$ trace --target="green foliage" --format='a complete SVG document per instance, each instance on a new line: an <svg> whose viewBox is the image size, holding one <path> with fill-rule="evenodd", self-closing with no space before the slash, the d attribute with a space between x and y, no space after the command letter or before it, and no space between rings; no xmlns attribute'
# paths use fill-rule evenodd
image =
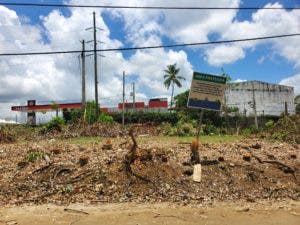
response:
<svg viewBox="0 0 300 225"><path fill-rule="evenodd" d="M182 122L184 121L179 121L177 124L173 125L172 125L168 123L164 123L161 128L162 128L162 132L164 135L173 136L189 136L196 135L197 131L197 130L193 125L192 123Z"/></svg>
<svg viewBox="0 0 300 225"><path fill-rule="evenodd" d="M83 115L82 110L78 109L73 109L69 110L67 109L63 109L63 117L66 123L75 123L79 121L82 116Z"/></svg>
<svg viewBox="0 0 300 225"><path fill-rule="evenodd" d="M114 121L113 117L105 114L103 113L101 113L98 119L98 122L112 124Z"/></svg>
<svg viewBox="0 0 300 225"><path fill-rule="evenodd" d="M300 127L299 129L300 116L298 115L294 115L292 116L285 116L278 120L274 125L274 126L269 129L268 130L269 135L270 133L272 139L289 142L294 143L300 143Z"/></svg>
<svg viewBox="0 0 300 225"><path fill-rule="evenodd" d="M174 85L175 83L178 88L182 87L182 85L180 82L180 80L185 80L185 78L181 76L178 75L178 74L180 70L179 68L176 68L176 62L175 64L169 65L168 65L166 70L163 71L165 72L164 79L164 84L167 89L169 89L172 84L171 102L171 108L173 105L173 101L174 89Z"/></svg>
<svg viewBox="0 0 300 225"><path fill-rule="evenodd" d="M160 124L165 122L168 123L174 124L178 122L178 115L175 113L162 113L142 112L133 112L131 113L125 113L125 123L145 123L152 122L150 123ZM113 114L112 116L115 122L122 123L122 113L116 113L118 114Z"/></svg>
<svg viewBox="0 0 300 225"><path fill-rule="evenodd" d="M38 160L44 158L42 157L46 154L42 152L33 151L31 151L27 153L26 158L27 161L33 163Z"/></svg>
<svg viewBox="0 0 300 225"><path fill-rule="evenodd" d="M44 126L42 131L43 133L55 130L60 132L61 130L62 132L63 127L65 124L65 122L63 118L61 117L55 117L51 120Z"/></svg>
<svg viewBox="0 0 300 225"><path fill-rule="evenodd" d="M300 114L300 104L299 102L296 106L296 114Z"/></svg>
<svg viewBox="0 0 300 225"><path fill-rule="evenodd" d="M203 132L205 133L203 134L210 135L218 134L218 130L217 129L214 125L210 124L209 124L205 126Z"/></svg>
<svg viewBox="0 0 300 225"><path fill-rule="evenodd" d="M92 124L98 121L97 114L96 116L96 111L97 109L95 101L89 101L87 102L86 103L86 109L84 115L85 120L87 123Z"/></svg>
<svg viewBox="0 0 300 225"><path fill-rule="evenodd" d="M74 189L72 185L70 184L66 185L61 188L62 193L68 194L73 192Z"/></svg>
<svg viewBox="0 0 300 225"><path fill-rule="evenodd" d="M268 120L265 124L266 127L269 128L274 126L274 121L270 119L271 120Z"/></svg>
<svg viewBox="0 0 300 225"><path fill-rule="evenodd" d="M244 128L242 131L242 135L247 136L249 136L251 133L251 129L249 128Z"/></svg>

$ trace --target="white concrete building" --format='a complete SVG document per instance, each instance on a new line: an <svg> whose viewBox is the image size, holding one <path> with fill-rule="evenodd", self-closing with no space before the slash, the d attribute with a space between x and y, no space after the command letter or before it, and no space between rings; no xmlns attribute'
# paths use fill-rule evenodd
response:
<svg viewBox="0 0 300 225"><path fill-rule="evenodd" d="M238 107L241 114L245 114L248 116L254 115L253 99L254 101L255 99L257 115L274 115L278 116L286 111L290 114L295 114L294 93L294 88L289 86L274 84L258 81L248 81L244 82L240 82L233 86L229 88L225 91L225 96L228 107Z"/></svg>

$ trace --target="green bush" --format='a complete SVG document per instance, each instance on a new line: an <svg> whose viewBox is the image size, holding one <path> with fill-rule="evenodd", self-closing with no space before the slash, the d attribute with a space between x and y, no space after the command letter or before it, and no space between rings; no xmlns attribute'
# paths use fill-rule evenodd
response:
<svg viewBox="0 0 300 225"><path fill-rule="evenodd" d="M61 132L65 123L64 119L61 117L55 117L47 123L43 128L42 132L46 132L53 131L53 130Z"/></svg>
<svg viewBox="0 0 300 225"><path fill-rule="evenodd" d="M114 121L113 117L105 114L103 113L101 113L98 119L98 122L112 124Z"/></svg>
<svg viewBox="0 0 300 225"><path fill-rule="evenodd" d="M168 123L164 123L161 128L162 132L162 134L170 136L189 136L196 135L197 131L197 130L192 123L182 122L184 121L179 121L177 124L173 125L172 125Z"/></svg>
<svg viewBox="0 0 300 225"><path fill-rule="evenodd" d="M249 136L251 133L251 129L249 128L244 128L242 131L242 135L247 136Z"/></svg>
<svg viewBox="0 0 300 225"><path fill-rule="evenodd" d="M268 120L265 124L266 127L269 128L274 126L274 121L272 120Z"/></svg>
<svg viewBox="0 0 300 225"><path fill-rule="evenodd" d="M203 132L204 130L204 134L208 135L217 134L218 133L217 129L214 125L210 124L209 124L205 126Z"/></svg>
<svg viewBox="0 0 300 225"><path fill-rule="evenodd" d="M75 123L79 121L82 116L83 115L82 110L78 109L73 109L69 110L67 109L63 109L63 117L66 123Z"/></svg>
<svg viewBox="0 0 300 225"><path fill-rule="evenodd" d="M178 121L178 115L175 113L162 113L144 112L134 112L130 113L125 113L125 123L149 123L149 122L157 124L168 123L172 124L176 124ZM122 113L117 113L112 115L113 119L118 123L122 123Z"/></svg>
<svg viewBox="0 0 300 225"><path fill-rule="evenodd" d="M42 158L43 158L44 154L45 153L39 152L31 151L27 153L26 158L27 161L32 163Z"/></svg>

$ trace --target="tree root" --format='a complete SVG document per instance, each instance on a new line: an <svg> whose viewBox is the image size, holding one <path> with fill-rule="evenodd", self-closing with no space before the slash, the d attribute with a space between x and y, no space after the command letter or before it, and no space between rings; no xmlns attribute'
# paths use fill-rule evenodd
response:
<svg viewBox="0 0 300 225"><path fill-rule="evenodd" d="M132 178L130 177L133 176L137 178L146 182L150 182L153 183L150 179L134 172L131 167L131 166L135 161L138 157L137 153L137 149L138 147L136 139L134 135L134 127L132 127L129 132L129 136L131 137L133 144L130 150L125 156L124 165L124 169L126 173L128 178Z"/></svg>

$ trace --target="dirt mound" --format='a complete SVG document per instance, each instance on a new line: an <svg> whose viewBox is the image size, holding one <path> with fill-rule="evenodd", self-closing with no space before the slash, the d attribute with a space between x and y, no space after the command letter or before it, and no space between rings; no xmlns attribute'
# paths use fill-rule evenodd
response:
<svg viewBox="0 0 300 225"><path fill-rule="evenodd" d="M300 177L299 146L285 143L270 143L257 140L244 140L243 143L207 144L199 146L202 165L202 179L200 183L194 182L186 171L192 171L192 167L187 164L190 157L190 146L175 143L153 143L149 137L148 143L144 142L137 148L135 159L130 166L132 173L128 174L124 166L125 159L132 147L131 141L124 139L111 139L111 148L103 148L106 142L89 146L81 146L63 143L59 144L43 141L38 144L20 143L0 146L0 205L32 203L44 203L67 204L77 202L89 203L104 202L157 202L168 201L184 203L242 199L253 201L260 199L276 199L289 198L300 201Z"/></svg>

